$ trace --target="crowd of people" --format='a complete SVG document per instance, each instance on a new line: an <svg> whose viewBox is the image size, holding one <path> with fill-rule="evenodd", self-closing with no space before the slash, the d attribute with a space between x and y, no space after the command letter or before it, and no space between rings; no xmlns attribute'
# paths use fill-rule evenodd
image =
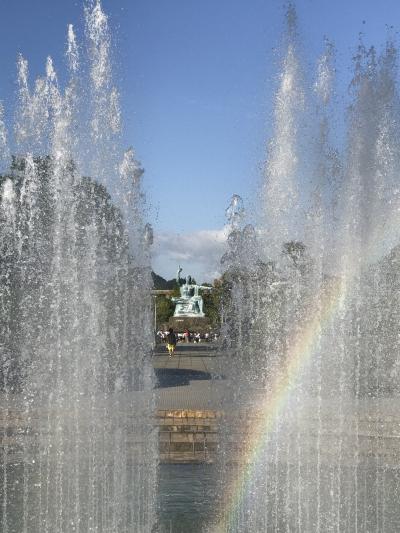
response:
<svg viewBox="0 0 400 533"><path fill-rule="evenodd" d="M188 343L192 342L194 343L209 342L216 340L218 336L217 333L213 333L207 332L203 333L197 332L190 332L187 328L182 332L175 332L177 342L184 342ZM170 331L166 331L159 330L157 333L157 341L167 343L168 341L168 336L170 333Z"/></svg>

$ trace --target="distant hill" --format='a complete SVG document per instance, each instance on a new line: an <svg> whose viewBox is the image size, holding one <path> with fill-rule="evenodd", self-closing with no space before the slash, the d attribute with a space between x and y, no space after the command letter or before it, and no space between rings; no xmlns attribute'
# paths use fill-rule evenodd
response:
<svg viewBox="0 0 400 533"><path fill-rule="evenodd" d="M175 279L167 280L160 276L154 272L152 272L153 286L154 290L174 290L177 286L176 280Z"/></svg>

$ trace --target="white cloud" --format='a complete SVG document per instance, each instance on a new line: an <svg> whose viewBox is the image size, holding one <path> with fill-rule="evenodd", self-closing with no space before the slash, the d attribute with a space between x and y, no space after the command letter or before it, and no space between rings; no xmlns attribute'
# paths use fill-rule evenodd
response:
<svg viewBox="0 0 400 533"><path fill-rule="evenodd" d="M202 230L189 233L180 234L163 232L155 234L154 243L152 252L153 258L153 270L157 273L168 279L174 278L179 264L183 269L183 276L190 274L199 282L209 282L220 276L220 260L226 249L227 228L218 230Z"/></svg>

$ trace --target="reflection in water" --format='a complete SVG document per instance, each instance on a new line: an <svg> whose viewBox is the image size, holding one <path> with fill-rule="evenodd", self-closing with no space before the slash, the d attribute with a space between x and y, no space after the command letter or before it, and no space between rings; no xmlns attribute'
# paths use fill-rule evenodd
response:
<svg viewBox="0 0 400 533"><path fill-rule="evenodd" d="M163 533L186 533L190 532L197 533L201 532L208 518L213 511L215 503L215 474L213 465L161 465L159 471L159 519L158 532Z"/></svg>

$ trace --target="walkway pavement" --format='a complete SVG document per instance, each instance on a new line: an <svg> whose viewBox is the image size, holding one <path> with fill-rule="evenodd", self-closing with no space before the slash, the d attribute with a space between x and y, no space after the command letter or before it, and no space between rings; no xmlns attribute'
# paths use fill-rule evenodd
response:
<svg viewBox="0 0 400 533"><path fill-rule="evenodd" d="M218 353L215 345L211 343L197 344L178 344L174 357L169 358L165 345L157 346L154 355L154 369L158 380L157 409L221 410L222 400L223 382L218 374L218 363L217 359Z"/></svg>
<svg viewBox="0 0 400 533"><path fill-rule="evenodd" d="M153 358L153 363L158 383L156 394L157 410L155 420L159 430L159 441L160 461L167 463L192 463L213 462L218 443L219 416L222 406L223 380L217 375L218 361L218 353L215 345L211 343L197 344L178 344L174 357L169 358L165 345L157 345Z"/></svg>
<svg viewBox="0 0 400 533"><path fill-rule="evenodd" d="M217 349L215 344L211 343L201 343L197 344L191 343L178 343L175 354L171 359L169 356L165 344L157 345L154 354L155 361L154 368L176 368L199 371L212 372L216 369L216 365Z"/></svg>

